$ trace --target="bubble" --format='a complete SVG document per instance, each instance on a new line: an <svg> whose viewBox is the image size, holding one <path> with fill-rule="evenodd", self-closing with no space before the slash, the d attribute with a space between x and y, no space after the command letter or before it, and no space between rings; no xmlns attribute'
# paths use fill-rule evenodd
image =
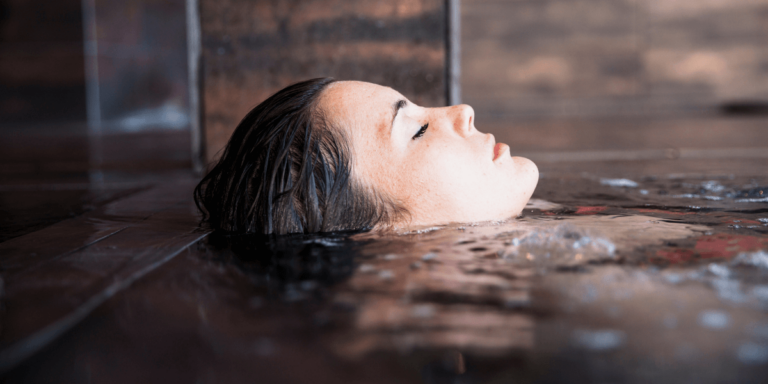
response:
<svg viewBox="0 0 768 384"><path fill-rule="evenodd" d="M710 263L707 268L709 272L716 276L724 278L728 278L729 277L731 273L729 269L725 266L718 264L714 263Z"/></svg>
<svg viewBox="0 0 768 384"><path fill-rule="evenodd" d="M731 261L731 265L747 265L762 268L768 269L768 252L762 250L750 253L747 252L741 253Z"/></svg>

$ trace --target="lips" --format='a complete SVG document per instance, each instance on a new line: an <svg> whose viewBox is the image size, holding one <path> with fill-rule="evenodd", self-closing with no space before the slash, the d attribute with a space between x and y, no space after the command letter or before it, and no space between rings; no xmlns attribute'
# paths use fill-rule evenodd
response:
<svg viewBox="0 0 768 384"><path fill-rule="evenodd" d="M493 150L494 155L493 160L495 161L501 157L504 154L508 152L509 148L506 144L502 143L496 143L494 147L494 152Z"/></svg>
<svg viewBox="0 0 768 384"><path fill-rule="evenodd" d="M494 162L501 158L505 154L509 154L509 148L507 144L501 143L497 143L493 134L487 134L489 143L492 147L493 157Z"/></svg>

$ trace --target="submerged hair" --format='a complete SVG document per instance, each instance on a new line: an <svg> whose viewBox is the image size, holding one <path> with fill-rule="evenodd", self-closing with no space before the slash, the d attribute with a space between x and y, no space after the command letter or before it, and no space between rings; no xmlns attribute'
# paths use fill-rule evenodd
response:
<svg viewBox="0 0 768 384"><path fill-rule="evenodd" d="M329 78L319 78L301 82L284 88L251 110L237 126L218 162L197 186L194 192L195 201L204 218L214 229L237 233L267 234L312 233L346 231L363 231L391 225L407 212L390 199L357 181L353 176L350 146L343 130L331 126L317 104L322 90L336 80Z"/></svg>

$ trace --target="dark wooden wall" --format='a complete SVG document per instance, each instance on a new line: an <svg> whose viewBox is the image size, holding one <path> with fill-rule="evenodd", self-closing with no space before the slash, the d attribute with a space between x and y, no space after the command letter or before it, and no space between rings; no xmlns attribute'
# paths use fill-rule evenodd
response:
<svg viewBox="0 0 768 384"><path fill-rule="evenodd" d="M199 0L202 35L202 60L203 122L207 159L212 160L227 141L238 122L250 109L284 86L306 79L327 76L343 80L362 80L393 87L416 103L427 106L445 105L445 13L443 0L363 0L359 1L327 0Z"/></svg>
<svg viewBox="0 0 768 384"><path fill-rule="evenodd" d="M186 113L188 108L186 27L185 0L0 0L0 182L32 175L77 174L96 169L135 169L148 171L190 167L190 135ZM96 105L102 119L97 130L88 128L88 85L98 84L98 103L90 103L91 109ZM84 35L95 24L95 34ZM98 62L98 72L91 67L94 62Z"/></svg>
<svg viewBox="0 0 768 384"><path fill-rule="evenodd" d="M462 0L463 61L462 84L464 101L475 107L479 118L512 118L522 116L550 117L554 116L675 115L717 108L722 104L747 100L768 102L768 1L763 0L481 0Z"/></svg>
<svg viewBox="0 0 768 384"><path fill-rule="evenodd" d="M0 0L0 124L7 125L61 121L85 121L85 96L81 0Z"/></svg>

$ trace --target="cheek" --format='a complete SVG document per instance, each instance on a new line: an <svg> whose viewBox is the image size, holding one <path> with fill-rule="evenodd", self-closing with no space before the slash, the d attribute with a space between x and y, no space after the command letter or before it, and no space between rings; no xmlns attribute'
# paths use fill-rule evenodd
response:
<svg viewBox="0 0 768 384"><path fill-rule="evenodd" d="M483 164L477 153L467 146L457 146L443 145L431 143L408 159L406 165L399 170L398 177L401 181L400 191L404 192L412 198L422 198L427 197L437 203L445 204L454 201L464 201L471 196L475 196L486 187L492 176L489 164Z"/></svg>

